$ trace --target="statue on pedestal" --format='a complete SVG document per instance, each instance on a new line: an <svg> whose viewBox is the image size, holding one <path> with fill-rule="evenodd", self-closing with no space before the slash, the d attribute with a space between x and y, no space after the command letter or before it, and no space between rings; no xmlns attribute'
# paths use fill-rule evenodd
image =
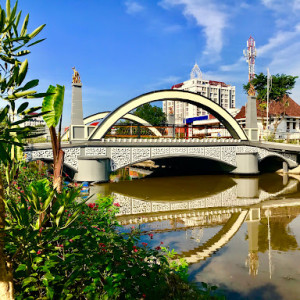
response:
<svg viewBox="0 0 300 300"><path fill-rule="evenodd" d="M74 73L72 77L72 83L81 83L81 80L78 72L75 68L74 66L73 69L72 67Z"/></svg>
<svg viewBox="0 0 300 300"><path fill-rule="evenodd" d="M250 87L248 91L248 95L251 96L255 96L256 94L256 92L254 88L253 84L250 83Z"/></svg>

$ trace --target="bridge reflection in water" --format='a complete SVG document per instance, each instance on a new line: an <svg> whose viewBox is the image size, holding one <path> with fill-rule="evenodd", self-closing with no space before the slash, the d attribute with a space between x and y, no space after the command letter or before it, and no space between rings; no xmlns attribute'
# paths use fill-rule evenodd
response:
<svg viewBox="0 0 300 300"><path fill-rule="evenodd" d="M187 181L186 177L175 177L171 183L176 192L176 199L169 201L173 196L167 193L171 187L164 183L165 179L148 179L128 182L124 182L94 186L92 192L103 194L111 194L120 205L118 216L121 225L144 224L142 228L145 232L152 231L160 232L186 228L215 226L224 225L223 229L217 234L218 238L214 237L206 246L201 245L201 251L196 249L182 254L192 263L207 257L227 243L236 232L245 220L248 224L251 242L252 246L251 234L257 235L254 224L260 221L262 209L263 213L267 204L269 210L272 214L272 207L277 207L289 205L295 206L300 205L300 201L291 201L277 200L273 204L272 199L297 192L299 182L296 178L280 177L276 174L274 178L279 177L282 183L277 190L266 191L259 186L260 178L234 178L227 176L203 176L202 181L205 191L199 189L199 177L190 177ZM185 189L180 188L181 180L185 180ZM173 222L161 222L166 220Z"/></svg>
<svg viewBox="0 0 300 300"><path fill-rule="evenodd" d="M106 195L111 194L120 205L118 218L124 229L129 231L132 226L139 227L143 235L142 239L152 247L158 246L161 240L167 246L176 250L180 257L184 257L190 265L190 278L199 282L206 281L213 284L223 284L229 288L235 290L253 292L251 288L259 286L263 283L268 285L271 278L274 290L279 291L282 298L291 299L298 299L290 293L288 286L298 291L295 295L299 295L300 269L294 266L293 260L300 257L299 245L300 233L300 176L281 176L277 174L266 174L249 178L223 175L181 177L151 178L99 185L93 187L93 192ZM295 280L287 285L282 283L282 279L289 272L298 274ZM289 230L293 220L298 222L298 227L293 227L294 231ZM149 232L154 234L153 240L148 237ZM263 298L253 298L248 299L265 299Z"/></svg>

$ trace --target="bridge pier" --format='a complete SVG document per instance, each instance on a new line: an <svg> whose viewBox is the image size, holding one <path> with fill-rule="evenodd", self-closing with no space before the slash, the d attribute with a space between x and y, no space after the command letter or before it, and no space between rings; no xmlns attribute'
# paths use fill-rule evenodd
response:
<svg viewBox="0 0 300 300"><path fill-rule="evenodd" d="M288 165L286 161L283 161L283 171L284 173L288 173L289 169Z"/></svg>
<svg viewBox="0 0 300 300"><path fill-rule="evenodd" d="M85 181L92 182L107 182L109 181L110 169L110 159L108 158L88 156L81 156L83 157L78 157L78 171L75 175L75 180L81 182Z"/></svg>
<svg viewBox="0 0 300 300"><path fill-rule="evenodd" d="M236 153L236 163L237 167L231 172L232 174L243 175L254 175L259 174L258 163L258 153L256 152L246 152L242 153Z"/></svg>

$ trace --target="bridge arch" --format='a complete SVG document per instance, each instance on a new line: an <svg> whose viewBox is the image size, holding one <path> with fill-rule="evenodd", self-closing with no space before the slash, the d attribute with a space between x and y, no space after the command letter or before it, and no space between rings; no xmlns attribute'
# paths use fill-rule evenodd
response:
<svg viewBox="0 0 300 300"><path fill-rule="evenodd" d="M128 113L121 118L126 119L132 121L133 121L141 125L146 126L148 127L150 131L152 131L154 135L158 136L162 136L160 132L148 122L145 120L133 114L129 113ZM97 120L106 118L111 112L107 111L108 112L103 112L97 113L88 117L84 118L84 124L87 125L87 124Z"/></svg>
<svg viewBox="0 0 300 300"><path fill-rule="evenodd" d="M154 135L159 137L162 136L160 132L148 122L145 120L133 114L129 113L123 116L123 120L124 119L135 122L143 126L146 126ZM110 114L110 111L105 111L107 112L99 112L95 114L88 116L83 119L84 125L88 125L90 123L98 120L103 119L108 115ZM62 138L69 138L69 129L63 133ZM97 128L96 126L95 130Z"/></svg>
<svg viewBox="0 0 300 300"><path fill-rule="evenodd" d="M243 223L247 215L248 211L247 210L243 210L237 213L233 213L231 217L223 227L211 238L202 245L197 248L190 251L184 252L181 255L189 264L196 263L210 256L228 243L236 233L239 229Z"/></svg>
<svg viewBox="0 0 300 300"><path fill-rule="evenodd" d="M205 97L201 95L194 93L186 91L172 90L162 90L160 91L156 91L141 95L137 97L132 99L120 106L109 114L103 121L94 131L89 138L89 140L98 140L104 137L110 128L120 119L137 107L147 103L158 101L170 100L175 101L181 101L196 105L204 109L214 115L226 128L235 139L248 140L247 136L243 130L234 118L224 109L220 105Z"/></svg>
<svg viewBox="0 0 300 300"><path fill-rule="evenodd" d="M288 164L289 168L291 168L295 167L293 160L292 162L281 155L273 153L271 153L259 159L259 171L262 172L272 172L282 169L282 163L285 162Z"/></svg>
<svg viewBox="0 0 300 300"><path fill-rule="evenodd" d="M236 165L231 161L227 161L220 159L212 157L207 157L209 156L190 154L187 153L183 155L181 154L164 155L153 158L154 157L142 158L129 162L125 165L116 165L112 159L111 162L111 170L116 171L133 165L139 163L146 161L150 159L156 162L162 160L170 160L180 158L184 158L188 159L189 158L198 159L203 162L203 160L213 163L218 163L220 166L220 171L222 171L222 166L224 166L223 171L227 169L227 173L235 169Z"/></svg>

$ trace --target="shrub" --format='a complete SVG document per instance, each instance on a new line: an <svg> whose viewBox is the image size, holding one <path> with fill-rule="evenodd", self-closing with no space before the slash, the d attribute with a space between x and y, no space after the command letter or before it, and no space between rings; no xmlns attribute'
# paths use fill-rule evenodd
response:
<svg viewBox="0 0 300 300"><path fill-rule="evenodd" d="M109 197L100 198L94 203L85 204L81 199L77 200L81 189L64 187L62 195L53 190L52 185L49 179L45 178L40 180L32 181L21 190L17 188L6 201L8 209L8 223L6 229L6 251L12 262L14 269L15 295L16 299L153 299L215 299L214 292L210 287L202 289L188 283L188 265L184 260L178 261L174 260L176 253L163 248L150 249L146 243L141 243L139 230L133 228L129 233L122 232L115 216L119 205ZM25 174L28 169L22 169ZM29 177L23 176L27 181Z"/></svg>

